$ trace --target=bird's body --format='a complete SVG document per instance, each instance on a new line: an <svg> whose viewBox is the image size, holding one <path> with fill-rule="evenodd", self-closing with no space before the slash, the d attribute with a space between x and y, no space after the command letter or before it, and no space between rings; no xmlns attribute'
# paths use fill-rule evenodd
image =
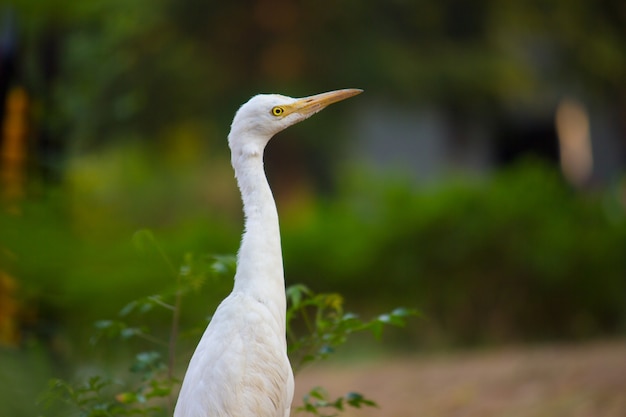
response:
<svg viewBox="0 0 626 417"><path fill-rule="evenodd" d="M233 292L222 303L216 312L190 362L188 370L174 416L230 417L251 416L288 417L293 393L294 382L286 351L284 329L270 309L255 297L245 293Z"/></svg>
<svg viewBox="0 0 626 417"><path fill-rule="evenodd" d="M234 287L230 295L224 299L215 312L189 364L174 412L174 417L288 417L294 389L293 375L287 355L286 334L286 301L278 216L275 203L263 169L263 151L272 136L285 128L306 118L332 103L358 94L362 90L341 90L300 99L277 95L257 95L240 108L234 118L229 136L232 163L242 197L245 217L245 228L239 252Z"/></svg>

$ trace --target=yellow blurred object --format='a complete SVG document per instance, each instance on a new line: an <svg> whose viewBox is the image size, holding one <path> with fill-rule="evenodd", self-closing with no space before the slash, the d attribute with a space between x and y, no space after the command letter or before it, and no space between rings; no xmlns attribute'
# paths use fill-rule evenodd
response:
<svg viewBox="0 0 626 417"><path fill-rule="evenodd" d="M2 129L2 138L0 152L0 160L2 188L2 197L8 211L19 213L17 203L24 195L25 175L26 145L28 125L27 121L28 95L23 87L13 87L6 96L6 110L3 116Z"/></svg>

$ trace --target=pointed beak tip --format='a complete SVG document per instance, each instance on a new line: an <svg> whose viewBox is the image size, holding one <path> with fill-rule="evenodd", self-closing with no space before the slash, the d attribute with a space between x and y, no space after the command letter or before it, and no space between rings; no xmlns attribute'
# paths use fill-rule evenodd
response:
<svg viewBox="0 0 626 417"><path fill-rule="evenodd" d="M321 102L324 106L324 107L337 102L342 101L346 99L357 95L363 92L363 89L349 88L347 89L342 89L319 94L311 97L314 101Z"/></svg>
<svg viewBox="0 0 626 417"><path fill-rule="evenodd" d="M345 89L344 91L349 94L349 97L357 95L363 93L364 91L363 89L353 88L348 88L350 89Z"/></svg>

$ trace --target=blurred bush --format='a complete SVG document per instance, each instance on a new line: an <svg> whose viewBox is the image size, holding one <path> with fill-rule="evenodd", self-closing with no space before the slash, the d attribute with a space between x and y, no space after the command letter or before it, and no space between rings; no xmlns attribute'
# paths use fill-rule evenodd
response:
<svg viewBox="0 0 626 417"><path fill-rule="evenodd" d="M596 336L618 333L626 328L626 221L623 209L607 192L582 194L567 187L556 169L535 162L518 165L483 181L451 180L432 189L422 189L407 180L390 176L378 177L358 168L346 176L332 199L307 197L307 206L280 207L287 284L303 283L316 291L344 293L353 310L365 312L402 306L420 309L428 319L412 330L416 341L451 343L499 342ZM237 195L223 195L221 181L233 181L232 177L205 173L206 167L192 168L173 177L162 163L156 162L139 176L151 179L119 187L78 184L23 205L21 216L0 214L0 257L6 273L18 278L20 285L16 301L23 311L14 314L26 335L51 339L61 334L77 343L93 321L112 314L119 304L175 285L158 253L140 252L132 243L133 232L146 227L153 230L163 249L176 263L192 252L198 256L236 252L242 223ZM212 301L200 293L189 297L182 311L184 320L210 314L207 306L225 295L232 284L228 280L213 284ZM214 178L217 196L204 195L206 186L196 181L195 190L180 185L207 176ZM134 166L142 166L140 153L124 149L137 160Z"/></svg>
<svg viewBox="0 0 626 417"><path fill-rule="evenodd" d="M608 216L607 197L601 193L580 195L567 187L556 170L537 162L527 162L505 171L484 183L452 182L433 190L417 190L413 184L365 175L353 176L339 193L339 201L320 205L307 222L292 226L283 224L286 267L289 282L301 282L323 291L330 289L348 294L351 301L360 303L362 308L401 305L419 308L429 319L415 330L415 338L425 343L464 343L505 342L598 336L623 331L626 317L626 223L622 210L621 217Z"/></svg>

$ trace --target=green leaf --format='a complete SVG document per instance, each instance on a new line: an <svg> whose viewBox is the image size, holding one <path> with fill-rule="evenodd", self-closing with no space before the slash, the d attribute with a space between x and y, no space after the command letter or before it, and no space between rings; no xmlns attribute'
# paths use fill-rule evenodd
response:
<svg viewBox="0 0 626 417"><path fill-rule="evenodd" d="M381 314L383 315L379 315L377 319L381 322L384 323L390 323L391 321L391 316L388 314Z"/></svg>
<svg viewBox="0 0 626 417"><path fill-rule="evenodd" d="M168 380L166 381L150 380L150 390L146 393L146 398L155 398L155 397L159 398L168 397L172 391L172 381Z"/></svg>
<svg viewBox="0 0 626 417"><path fill-rule="evenodd" d="M136 355L135 361L131 367L130 370L135 373L152 371L153 370L158 369L163 365L162 361L162 357L160 353L155 351L145 351L147 352L142 352Z"/></svg>
<svg viewBox="0 0 626 417"><path fill-rule="evenodd" d="M309 391L308 395L319 400L323 400L328 396L327 391L323 388L319 386L315 387Z"/></svg>
<svg viewBox="0 0 626 417"><path fill-rule="evenodd" d="M99 320L94 323L94 327L101 330L108 329L112 328L115 325L119 323L112 320Z"/></svg>
<svg viewBox="0 0 626 417"><path fill-rule="evenodd" d="M303 284L298 284L290 286L286 289L286 296L290 303L292 309L296 309L299 307L304 296L307 296L311 294L311 290Z"/></svg>
<svg viewBox="0 0 626 417"><path fill-rule="evenodd" d="M417 310L404 308L405 307L401 307L394 309L391 314L395 316L404 317L414 316L418 314Z"/></svg>
<svg viewBox="0 0 626 417"><path fill-rule="evenodd" d="M341 396L332 403L332 407L336 408L337 410L342 411L344 410L344 399Z"/></svg>
<svg viewBox="0 0 626 417"><path fill-rule="evenodd" d="M384 323L381 321L375 321L371 323L370 329L375 338L379 340L382 338L382 334L384 326Z"/></svg>
<svg viewBox="0 0 626 417"><path fill-rule="evenodd" d="M110 382L105 380L100 376L96 375L89 378L88 383L88 388L93 391L99 391L104 387L111 384L110 383Z"/></svg>
<svg viewBox="0 0 626 417"><path fill-rule="evenodd" d="M137 231L133 234L132 241L137 250L141 252L147 252L151 248L157 247L156 239L153 232L148 229L142 229Z"/></svg>
<svg viewBox="0 0 626 417"><path fill-rule="evenodd" d="M130 339L130 338L135 336L144 334L144 330L143 332L142 329L138 328L126 328L121 330L120 335L122 339Z"/></svg>
<svg viewBox="0 0 626 417"><path fill-rule="evenodd" d="M122 308L118 314L121 316L125 316L132 312L137 306L139 302L137 300L133 300Z"/></svg>
<svg viewBox="0 0 626 417"><path fill-rule="evenodd" d="M374 401L366 399L362 394L354 392L348 392L345 397L346 401L353 407L357 408L361 408L363 406L377 407L377 405Z"/></svg>
<svg viewBox="0 0 626 417"><path fill-rule="evenodd" d="M133 392L124 392L116 395L115 398L117 401L123 404L131 404L137 402L138 402L137 394Z"/></svg>
<svg viewBox="0 0 626 417"><path fill-rule="evenodd" d="M223 275L230 274L236 271L236 266L237 258L232 255L213 255L214 261L211 265L212 272L219 276L219 275Z"/></svg>
<svg viewBox="0 0 626 417"><path fill-rule="evenodd" d="M396 326L401 327L404 325L404 321L402 316L398 316L393 314L383 314L379 316L378 315L378 320L382 323Z"/></svg>
<svg viewBox="0 0 626 417"><path fill-rule="evenodd" d="M99 320L94 323L94 327L98 330L90 339L90 344L95 345L103 337L109 338L113 338L118 336L127 326L124 322L112 320Z"/></svg>
<svg viewBox="0 0 626 417"><path fill-rule="evenodd" d="M150 312L155 306L158 306L170 310L175 308L169 304L165 303L162 295L157 294L141 298L130 302L123 307L118 314L122 317L126 316L133 312L137 312L143 314Z"/></svg>

